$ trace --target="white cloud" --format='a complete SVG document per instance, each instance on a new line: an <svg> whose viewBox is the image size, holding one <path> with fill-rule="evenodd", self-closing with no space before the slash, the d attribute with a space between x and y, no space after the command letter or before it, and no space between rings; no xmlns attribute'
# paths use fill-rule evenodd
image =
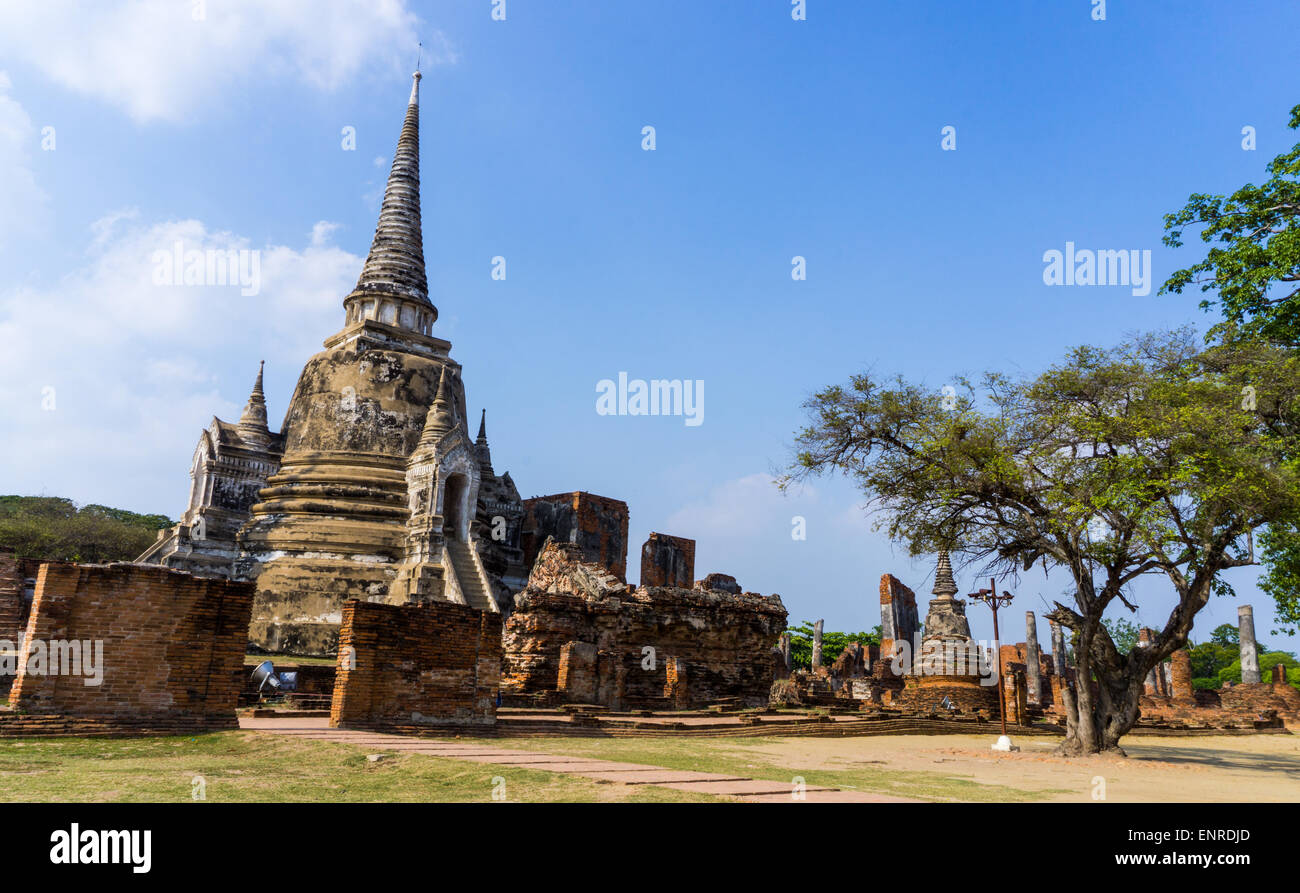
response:
<svg viewBox="0 0 1300 893"><path fill-rule="evenodd" d="M317 223L302 248L280 245L261 247L261 289L255 297L242 297L238 286L160 286L153 284L154 254L181 242L186 250L251 248L247 239L188 220L143 224L133 210L112 213L93 225L84 264L51 284L29 284L0 294L0 420L5 420L0 440L0 463L7 492L38 492L47 484L78 499L177 511L185 470L199 429L215 414L232 421L237 418L261 358L275 358L266 375L282 386L291 383L307 357L321 349L320 339L343 325L342 299L354 284L363 259L330 243L335 224ZM272 405L273 416L286 408Z"/></svg>
<svg viewBox="0 0 1300 893"><path fill-rule="evenodd" d="M40 187L31 168L33 150L38 144L39 138L32 120L21 104L9 95L12 85L6 71L0 70L0 208L4 209L0 216L0 245L8 244L11 239L21 235L28 236L45 230L49 223L48 196Z"/></svg>
<svg viewBox="0 0 1300 893"><path fill-rule="evenodd" d="M418 27L418 19L403 0L99 0L92 4L74 0L43 0L37 3L0 4L0 55L23 60L66 88L122 107L137 121L190 119L194 110L230 88L269 78L295 80L322 91L332 91L367 69L382 67L387 72L411 64L418 38L425 43L424 58L433 64L455 61L453 52L440 32Z"/></svg>
<svg viewBox="0 0 1300 893"><path fill-rule="evenodd" d="M749 538L778 529L789 532L792 516L796 514L794 497L785 497L773 482L773 475L756 473L726 482L712 489L707 496L687 504L670 516L666 528L671 531L692 531L685 536L701 539ZM806 487L799 504L816 503L816 491Z"/></svg>

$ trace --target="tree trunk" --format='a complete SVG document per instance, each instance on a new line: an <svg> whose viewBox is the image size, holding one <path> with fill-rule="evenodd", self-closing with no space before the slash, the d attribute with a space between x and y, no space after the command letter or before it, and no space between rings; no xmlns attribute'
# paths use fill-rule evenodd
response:
<svg viewBox="0 0 1300 893"><path fill-rule="evenodd" d="M1096 690L1092 687L1093 665L1091 641L1095 631L1095 624L1093 629L1086 629L1079 635L1075 649L1076 667L1076 683L1072 693L1068 685L1063 687L1067 719L1067 735L1055 752L1063 756L1087 756L1101 754L1127 756L1119 744L1120 739L1131 730L1140 715L1139 700L1142 690L1140 681L1136 686L1126 679L1118 689L1112 688L1100 673Z"/></svg>

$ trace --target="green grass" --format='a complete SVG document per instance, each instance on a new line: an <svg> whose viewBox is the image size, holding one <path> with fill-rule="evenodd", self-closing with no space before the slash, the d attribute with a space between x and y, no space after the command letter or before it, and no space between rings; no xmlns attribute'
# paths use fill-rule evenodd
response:
<svg viewBox="0 0 1300 893"><path fill-rule="evenodd" d="M940 772L901 771L885 765L857 766L835 769L814 768L758 751L758 747L801 739L759 738L702 738L684 739L662 738L539 738L510 740L510 746L558 754L650 764L668 768L733 774L765 780L789 782L798 775L808 784L933 801L986 802L1028 802L1045 800L1062 790L1024 790L1006 786L980 783L971 778Z"/></svg>
<svg viewBox="0 0 1300 893"><path fill-rule="evenodd" d="M183 802L193 800L195 776L204 778L206 802L493 802L494 778L504 778L505 801L524 802L711 802L717 797L642 785L628 788L545 771L479 764L418 754L391 754L376 763L366 760L368 750L359 746L235 731L184 737L117 739L63 738L0 740L0 801L55 802Z"/></svg>
<svg viewBox="0 0 1300 893"><path fill-rule="evenodd" d="M335 666L337 662L337 657L315 657L268 654L246 654L244 660L244 666L254 667L269 659L275 667L301 665L328 666Z"/></svg>

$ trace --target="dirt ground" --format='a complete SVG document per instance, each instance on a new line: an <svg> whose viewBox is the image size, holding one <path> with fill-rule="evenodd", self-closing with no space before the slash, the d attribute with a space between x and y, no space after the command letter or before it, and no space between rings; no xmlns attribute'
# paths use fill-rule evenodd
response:
<svg viewBox="0 0 1300 893"><path fill-rule="evenodd" d="M1121 742L1129 758L1066 759L1051 755L1057 739L1025 738L1015 742L1023 749L1018 753L995 753L990 750L992 739L986 736L893 736L850 738L790 738L754 745L751 749L775 761L786 760L830 770L867 767L943 773L984 784L1004 785L1024 790L1051 791L1051 801L1164 802L1228 801L1233 802L1300 802L1300 734L1180 738L1130 737Z"/></svg>

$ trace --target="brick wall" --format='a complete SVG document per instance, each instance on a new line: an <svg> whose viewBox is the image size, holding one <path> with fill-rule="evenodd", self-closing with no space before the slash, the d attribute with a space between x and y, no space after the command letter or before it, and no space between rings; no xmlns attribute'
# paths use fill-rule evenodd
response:
<svg viewBox="0 0 1300 893"><path fill-rule="evenodd" d="M629 510L625 502L584 492L575 492L523 500L524 514L521 537L525 568L531 570L548 537L552 537L558 542L575 544L582 550L583 560L603 566L621 580L626 581Z"/></svg>
<svg viewBox="0 0 1300 893"><path fill-rule="evenodd" d="M1186 649L1180 649L1171 655L1171 695L1174 703L1183 706L1191 706L1195 703L1190 654Z"/></svg>
<svg viewBox="0 0 1300 893"><path fill-rule="evenodd" d="M881 577L879 589L882 623L881 657L887 660L893 656L893 645L896 640L906 642L912 647L915 634L920 628L920 624L915 596L911 590L890 574L886 574Z"/></svg>
<svg viewBox="0 0 1300 893"><path fill-rule="evenodd" d="M567 643L561 648L558 672L557 689L565 694L566 700L572 703L593 703L597 696L597 650L594 644L576 641Z"/></svg>
<svg viewBox="0 0 1300 893"><path fill-rule="evenodd" d="M338 665L331 709L331 726L340 727L413 730L442 726L495 724L501 660L501 616L450 603L394 606L354 600L344 602Z"/></svg>
<svg viewBox="0 0 1300 893"><path fill-rule="evenodd" d="M26 624L26 611L23 597L24 585L21 562L15 557L13 551L0 551L0 641L8 641L16 644Z"/></svg>
<svg viewBox="0 0 1300 893"><path fill-rule="evenodd" d="M87 734L171 733L237 727L235 711L239 690L237 671L242 667L253 595L252 584L200 578L166 568L127 564L99 566L50 563L40 565L24 649L10 696L11 713L0 714L0 735L26 734L39 727L44 733ZM64 651L62 672L53 673L53 642L80 642L86 655L76 675L69 673ZM88 686L90 658L97 642L102 643L101 682Z"/></svg>
<svg viewBox="0 0 1300 893"><path fill-rule="evenodd" d="M527 587L516 598L516 607L505 624L502 690L514 698L559 692L562 655L568 643L585 642L597 648L597 701L611 706L626 699L629 706L663 706L689 702L692 706L733 698L755 705L765 705L775 673L772 650L786 624L786 611L778 597L699 588L659 587L630 588L599 566L584 561L577 546L553 543L537 560ZM669 682L669 661L678 659L681 683L675 688Z"/></svg>
<svg viewBox="0 0 1300 893"><path fill-rule="evenodd" d="M690 589L693 585L696 544L694 540L652 532L642 548L639 586L643 587L656 586L671 586Z"/></svg>

